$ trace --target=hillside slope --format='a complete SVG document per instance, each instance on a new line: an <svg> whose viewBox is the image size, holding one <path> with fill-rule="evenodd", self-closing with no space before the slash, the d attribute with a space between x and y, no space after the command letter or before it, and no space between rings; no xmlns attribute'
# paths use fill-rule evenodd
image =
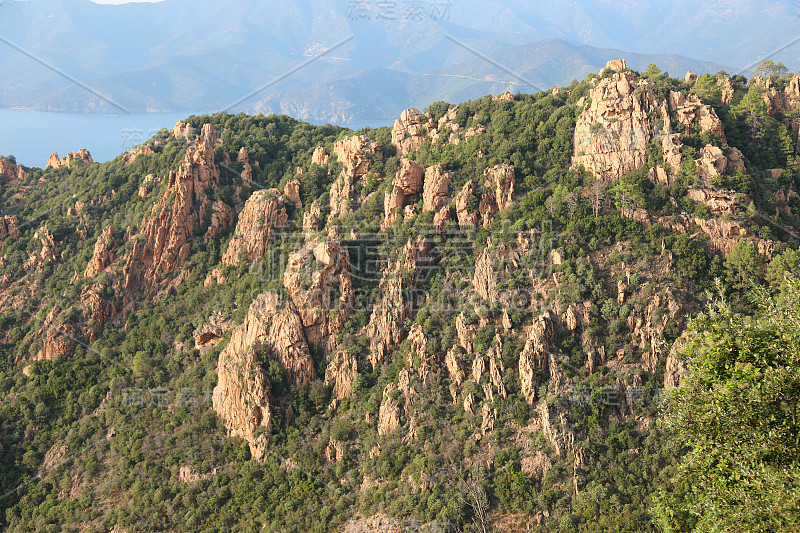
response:
<svg viewBox="0 0 800 533"><path fill-rule="evenodd" d="M685 498L686 488L674 482L677 461L687 450L657 422L661 401L680 380L683 364L679 349L689 320L704 310L717 279L735 309L749 313L751 283L764 287L797 265L798 139L792 123L800 106L800 76L747 80L740 76L668 78L651 67L641 74L614 60L602 72L560 89L532 94L489 96L457 105L435 102L424 113L408 108L391 127L353 131L333 126L314 126L283 116L193 115L111 162L95 164L84 151L53 159L47 169L18 167L12 159L0 158L0 472L0 522L5 530L170 531L286 531L431 530L641 531L657 529L656 494Z"/></svg>

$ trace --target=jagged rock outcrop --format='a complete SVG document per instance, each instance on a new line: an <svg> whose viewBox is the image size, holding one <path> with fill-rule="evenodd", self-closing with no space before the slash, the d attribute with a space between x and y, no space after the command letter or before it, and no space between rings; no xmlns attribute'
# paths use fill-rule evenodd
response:
<svg viewBox="0 0 800 533"><path fill-rule="evenodd" d="M553 424L552 416L549 407L546 402L541 402L537 407L537 412L539 416L539 423L546 442L555 448L557 454L560 455L572 450L574 446L574 434L568 429L569 425L565 414L562 410L555 416L557 424Z"/></svg>
<svg viewBox="0 0 800 533"><path fill-rule="evenodd" d="M741 151L737 148L731 147L728 153L727 160L728 158L728 169L729 173L734 173L738 171L742 171L746 170L746 164L745 166L744 156Z"/></svg>
<svg viewBox="0 0 800 533"><path fill-rule="evenodd" d="M238 266L244 256L248 262L259 261L266 251L268 243L274 239L278 231L286 226L289 218L280 193L277 189L255 191L246 202L237 222L236 228L223 257L223 264L230 266Z"/></svg>
<svg viewBox="0 0 800 533"><path fill-rule="evenodd" d="M54 168L69 167L75 164L89 165L94 162L90 153L87 149L81 149L76 152L70 152L64 157L59 159L58 153L51 154L48 159L46 168Z"/></svg>
<svg viewBox="0 0 800 533"><path fill-rule="evenodd" d="M498 102L511 102L515 100L514 96L508 89L501 94L492 98L493 101Z"/></svg>
<svg viewBox="0 0 800 533"><path fill-rule="evenodd" d="M709 184L711 179L724 173L727 167L728 161L721 149L715 146L708 144L700 151L700 157L694 161L697 168L698 176L704 183Z"/></svg>
<svg viewBox="0 0 800 533"><path fill-rule="evenodd" d="M330 193L330 211L328 217L329 222L339 215L348 213L352 211L352 188L353 182L351 177L343 171L331 186Z"/></svg>
<svg viewBox="0 0 800 533"><path fill-rule="evenodd" d="M225 334L233 328L234 324L230 319L226 319L220 312L215 312L211 317L194 331L193 335L195 342L195 348L202 350L216 346L222 339Z"/></svg>
<svg viewBox="0 0 800 533"><path fill-rule="evenodd" d="M613 72L621 72L627 69L626 60L624 59L619 59L617 60L609 60L603 70L609 70Z"/></svg>
<svg viewBox="0 0 800 533"><path fill-rule="evenodd" d="M230 436L239 436L247 441L254 459L262 462L268 450L272 419L271 385L266 375L263 364L265 358L272 357L285 368L288 381L294 385L311 382L314 378L314 366L305 339L300 316L292 303L288 302L281 308L280 296L275 293L262 293L253 301L242 324L233 329L230 340L220 355L217 366L218 382L212 393L212 404Z"/></svg>
<svg viewBox="0 0 800 533"><path fill-rule="evenodd" d="M786 114L787 112L799 110L800 106L800 75L795 75L790 80L786 87L781 91L774 87L771 77L755 76L751 81L751 86L756 87L761 91L764 101L767 106L767 112L772 115L778 113Z"/></svg>
<svg viewBox="0 0 800 533"><path fill-rule="evenodd" d="M329 220L351 211L353 199L353 184L369 172L373 158L380 156L380 148L378 143L370 140L363 136L358 135L346 138L336 142L333 150L333 154L343 166L343 170L332 185L330 191L330 209Z"/></svg>
<svg viewBox="0 0 800 533"><path fill-rule="evenodd" d="M421 116L419 110L414 108L408 108L402 112L400 118L396 120L392 128L392 144L396 146L397 150L397 156L402 157L406 156L411 152L416 150L423 144L425 128L421 125L420 120Z"/></svg>
<svg viewBox="0 0 800 533"><path fill-rule="evenodd" d="M211 207L211 223L204 236L204 242L209 242L216 239L231 227L233 226L235 218L235 212L231 207L221 200L215 200Z"/></svg>
<svg viewBox="0 0 800 533"><path fill-rule="evenodd" d="M142 144L134 147L128 151L125 155L123 159L124 164L129 165L133 163L139 156L144 155L149 155L155 153L151 145L149 144Z"/></svg>
<svg viewBox="0 0 800 533"><path fill-rule="evenodd" d="M423 384L427 384L429 378L434 372L435 357L430 354L428 348L428 339L423 330L421 324L414 324L408 334L408 339L410 343L410 349L407 356L407 363L409 367L418 366L419 377Z"/></svg>
<svg viewBox="0 0 800 533"><path fill-rule="evenodd" d="M311 238L313 234L321 229L320 216L321 218L321 207L318 202L315 201L307 211L303 215L302 224L304 235L307 240Z"/></svg>
<svg viewBox="0 0 800 533"><path fill-rule="evenodd" d="M45 224L37 230L33 237L33 242L41 245L39 251L30 255L24 266L26 272L36 268L46 263L55 263L58 253L53 235Z"/></svg>
<svg viewBox="0 0 800 533"><path fill-rule="evenodd" d="M289 201L294 205L296 209L302 208L302 202L300 196L300 182L296 179L292 179L287 182L284 187L284 194Z"/></svg>
<svg viewBox="0 0 800 533"><path fill-rule="evenodd" d="M537 377L547 371L549 356L549 348L542 329L537 321L530 329L527 336L525 346L519 358L519 373L521 385L521 392L526 401L532 406L536 398L536 389Z"/></svg>
<svg viewBox="0 0 800 533"><path fill-rule="evenodd" d="M45 319L34 338L41 338L42 342L42 347L32 359L33 361L42 360L54 360L71 355L75 350L80 333L72 324L64 323L60 308L54 307L47 315Z"/></svg>
<svg viewBox="0 0 800 533"><path fill-rule="evenodd" d="M474 182L470 180L462 187L455 199L456 216L458 221L459 227L463 229L477 225L478 219L478 213L474 210L470 211L470 199L474 196L476 187Z"/></svg>
<svg viewBox="0 0 800 533"><path fill-rule="evenodd" d="M24 179L26 174L22 167L17 165L8 158L0 156L0 180L7 182L12 182Z"/></svg>
<svg viewBox="0 0 800 533"><path fill-rule="evenodd" d="M623 68L608 77L602 79L589 93L590 104L584 108L577 120L574 137L573 167L583 166L586 170L605 180L617 179L647 162L647 145L657 135L663 135L662 146L671 174L656 169L650 177L657 182L666 182L680 170L680 138L671 133L671 112L683 128L697 127L702 132L710 131L725 142L722 123L711 106L703 103L696 95L687 96L672 90L667 101L658 102L649 80L643 79L637 82L634 73Z"/></svg>
<svg viewBox="0 0 800 533"><path fill-rule="evenodd" d="M482 408L481 434L485 435L489 432L493 431L495 422L497 415L496 410L492 408L488 401L482 405L484 406Z"/></svg>
<svg viewBox="0 0 800 533"><path fill-rule="evenodd" d="M632 213L622 213L645 225L656 223L660 224L671 231L691 235L701 231L707 235L710 249L716 252L727 254L731 252L734 245L743 242L748 242L754 244L761 255L771 260L775 245L774 241L759 238L755 236L739 220L714 218L706 219L689 215L685 213L677 217L662 217L654 220L643 210L636 210Z"/></svg>
<svg viewBox="0 0 800 533"><path fill-rule="evenodd" d="M367 328L367 335L370 340L370 348L369 359L373 369L383 362L390 348L400 343L405 336L404 319L412 317L414 294L409 294L416 283L420 264L426 259L430 245L424 238L420 237L415 241L409 240L397 259L391 262L384 270L379 285L382 296L374 307Z"/></svg>
<svg viewBox="0 0 800 533"><path fill-rule="evenodd" d="M728 191L715 191L707 188L699 189L694 188L687 190L687 197L696 202L701 203L709 207L712 213L719 214L725 213L732 214L737 214L740 203L739 197L747 199L747 197L739 193ZM749 203L745 201L745 206Z"/></svg>
<svg viewBox="0 0 800 533"><path fill-rule="evenodd" d="M321 346L326 352L335 348L335 338L351 315L354 297L351 274L349 270L350 259L348 249L341 244L341 236L336 229L330 229L327 240L319 243L308 242L300 249L290 254L284 275L283 283L299 312L308 342Z"/></svg>
<svg viewBox="0 0 800 533"><path fill-rule="evenodd" d="M494 195L498 210L503 210L510 206L513 202L515 183L515 168L511 165L505 164L486 169L485 174L486 180L485 187L494 191Z"/></svg>
<svg viewBox="0 0 800 533"><path fill-rule="evenodd" d="M670 91L669 100L670 111L674 112L677 118L677 122L687 128L696 125L702 133L709 131L715 135L724 142L725 138L724 129L721 121L711 105L703 104L699 97L692 95L687 96L680 92Z"/></svg>
<svg viewBox="0 0 800 533"><path fill-rule="evenodd" d="M398 213L402 208L406 197L417 194L421 191L423 182L423 172L422 167L413 161L403 158L400 163L400 166L393 181L391 189L385 193L384 206L385 217L382 227L387 228L391 226L397 218Z"/></svg>
<svg viewBox="0 0 800 533"><path fill-rule="evenodd" d="M18 217L15 215L9 216L4 216L0 217L0 246L4 240L8 238L13 239L19 238L20 234Z"/></svg>
<svg viewBox="0 0 800 533"><path fill-rule="evenodd" d="M176 172L170 172L168 185L163 197L154 204L150 216L142 222L140 234L135 240L124 269L126 302L133 298L134 291L143 288L146 295L152 294L164 273L178 271L190 254L190 239L194 230L201 222L212 203L206 191L214 191L219 183L219 169L214 160L214 149L217 139L216 130L209 124L205 124L193 146L188 147L180 169Z"/></svg>
<svg viewBox="0 0 800 533"><path fill-rule="evenodd" d="M320 166L327 166L328 160L328 154L325 148L321 146L317 146L312 155L312 164Z"/></svg>
<svg viewBox="0 0 800 533"><path fill-rule="evenodd" d="M393 393L398 390L394 383L390 383L384 388L383 395L383 399L379 409L378 426L378 435L388 435L394 432L400 425L400 420L401 410L399 404L393 396Z"/></svg>
<svg viewBox="0 0 800 533"><path fill-rule="evenodd" d="M655 121L654 117L658 110L655 94L646 81L636 82L634 73L630 71L621 71L603 79L589 93L590 104L585 108L577 120L574 137L574 152L572 163L574 167L582 166L588 171L605 180L612 180L630 172L647 161L647 145L654 135Z"/></svg>
<svg viewBox="0 0 800 533"><path fill-rule="evenodd" d="M359 135L346 138L335 143L332 156L337 157L338 161L342 163L344 173L353 180L359 179L367 173L371 166L371 157L380 155L380 148L377 142L372 141L364 136Z"/></svg>
<svg viewBox="0 0 800 533"><path fill-rule="evenodd" d="M441 164L429 166L425 171L423 198L423 211L438 211L449 204L449 186L451 179L450 173L445 171Z"/></svg>
<svg viewBox="0 0 800 533"><path fill-rule="evenodd" d="M223 274L221 270L217 268L213 270L209 273L204 281L204 287L208 287L214 284L222 284L227 282L227 277Z"/></svg>
<svg viewBox="0 0 800 533"><path fill-rule="evenodd" d="M327 367L324 381L325 385L332 387L332 393L335 398L340 400L352 396L352 385L358 373L358 364L357 360L354 356L343 350L338 350L334 355Z"/></svg>
<svg viewBox="0 0 800 533"><path fill-rule="evenodd" d="M106 295L106 285L96 284L85 288L81 296L81 306L86 320L85 335L91 343L97 339L105 324L116 315L116 310L110 300Z"/></svg>
<svg viewBox="0 0 800 533"><path fill-rule="evenodd" d="M84 272L84 276L88 278L94 277L106 268L114 260L114 256L112 252L114 231L112 226L107 226L98 238L95 244L93 255Z"/></svg>
<svg viewBox="0 0 800 533"><path fill-rule="evenodd" d="M173 127L171 131L172 136L177 139L182 137L188 140L190 136L193 132L193 127L179 119Z"/></svg>
<svg viewBox="0 0 800 533"><path fill-rule="evenodd" d="M477 328L473 325L468 325L464 313L462 312L457 316L455 321L456 331L460 346L464 349L467 354L472 353L474 346L473 342Z"/></svg>
<svg viewBox="0 0 800 533"><path fill-rule="evenodd" d="M498 282L495 270L495 265L496 253L489 244L478 257L475 263L475 268L472 282L476 293L482 298L490 302L496 301L498 297L496 287Z"/></svg>
<svg viewBox="0 0 800 533"><path fill-rule="evenodd" d="M716 83L720 91L720 95L721 101L723 105L729 105L733 99L734 95L734 88L731 81L729 77L724 75L719 75L716 79Z"/></svg>

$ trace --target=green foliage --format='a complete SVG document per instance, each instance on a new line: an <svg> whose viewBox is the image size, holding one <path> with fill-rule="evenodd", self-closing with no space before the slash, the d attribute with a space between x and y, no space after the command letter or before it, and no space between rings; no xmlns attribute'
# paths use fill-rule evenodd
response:
<svg viewBox="0 0 800 533"><path fill-rule="evenodd" d="M800 425L797 410L800 398L800 325L797 318L800 311L800 283L796 279L785 286L782 298L773 301L763 290L759 294L759 309L756 317L750 318L736 314L721 300L710 311L709 316L696 322L692 342L686 350L688 370L679 387L672 396L667 420L691 449L681 466L680 475L692 488L684 499L666 503L676 511L664 516L663 528L687 529L695 519L697 531L786 531L800 528L800 509L797 496L800 485Z"/></svg>

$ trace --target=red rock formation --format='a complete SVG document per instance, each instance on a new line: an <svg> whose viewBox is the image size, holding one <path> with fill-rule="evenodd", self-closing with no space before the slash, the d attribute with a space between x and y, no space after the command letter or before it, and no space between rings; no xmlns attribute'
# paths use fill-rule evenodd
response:
<svg viewBox="0 0 800 533"><path fill-rule="evenodd" d="M194 145L187 148L184 160L178 172L170 172L168 186L162 198L154 204L150 217L145 219L141 226L140 237L136 239L124 270L126 275L125 282L126 302L140 286L148 296L153 293L163 274L178 270L190 253L190 238L195 228L200 224L211 205L211 200L207 195L206 190L212 191L219 185L219 170L214 161L214 146L217 140L216 132L210 124L205 124Z"/></svg>
<svg viewBox="0 0 800 533"><path fill-rule="evenodd" d="M701 132L711 131L724 142L725 138L722 123L711 106L703 104L695 94L687 97L683 93L672 91L667 101L659 103L648 79L637 81L632 71L612 69L617 73L601 80L589 95L590 104L583 110L577 121L574 137L573 167L583 166L586 170L605 180L617 179L647 162L647 146L659 129L663 133L662 146L672 177L680 171L680 138L670 134L671 121L670 112L674 113L678 123L684 127L697 126ZM651 177L655 181L669 183L669 176L655 169Z"/></svg>
<svg viewBox="0 0 800 533"><path fill-rule="evenodd" d="M382 298L374 307L367 329L367 335L370 340L370 352L369 359L374 369L384 361L389 349L401 342L405 336L404 321L413 314L413 301L406 292L416 284L418 272L418 265L427 254L429 250L429 244L424 239L420 238L416 241L409 240L398 259L392 262L384 271L379 285L381 290Z"/></svg>
<svg viewBox="0 0 800 533"><path fill-rule="evenodd" d="M211 223L204 236L204 241L207 243L218 238L223 233L233 226L235 217L235 213L233 209L221 200L215 200L211 207Z"/></svg>
<svg viewBox="0 0 800 533"><path fill-rule="evenodd" d="M140 155L147 155L155 153L150 144L144 144L133 147L124 157L123 160L124 164L128 165L133 163Z"/></svg>
<svg viewBox="0 0 800 533"><path fill-rule="evenodd" d="M451 180L451 176L449 172L445 172L441 163L427 168L425 172L423 198L423 211L438 211L449 204L449 185Z"/></svg>
<svg viewBox="0 0 800 533"><path fill-rule="evenodd" d="M337 351L327 366L324 383L332 388L333 397L340 400L352 396L352 384L358 374L358 364L356 358L345 351L341 350Z"/></svg>
<svg viewBox="0 0 800 533"><path fill-rule="evenodd" d="M262 364L265 357L272 357L285 368L289 382L296 386L314 380L314 366L304 336L301 319L294 305L290 301L280 309L279 295L275 293L263 293L253 301L242 325L234 328L229 342L220 355L217 366L218 382L212 394L213 407L225 425L229 435L242 437L249 443L252 456L259 461L265 459L271 426L271 388ZM264 428L262 433L256 430Z"/></svg>
<svg viewBox="0 0 800 533"><path fill-rule="evenodd" d="M378 426L378 435L387 435L393 433L400 425L400 408L398 402L392 397L392 393L398 389L394 383L390 383L384 388L383 395L383 399L379 409Z"/></svg>
<svg viewBox="0 0 800 533"><path fill-rule="evenodd" d="M85 277L92 278L104 270L113 261L114 257L112 252L114 231L112 226L107 226L98 238L95 244L93 255L86 267L84 274Z"/></svg>
<svg viewBox="0 0 800 533"><path fill-rule="evenodd" d="M195 348L202 349L213 347L217 345L222 339L225 333L233 328L233 322L223 317L221 313L216 312L205 322L194 331L193 335L195 342Z"/></svg>
<svg viewBox="0 0 800 533"><path fill-rule="evenodd" d="M590 103L578 118L574 136L574 147L573 166L583 166L590 172L603 179L616 179L645 163L647 158L647 145L653 135L655 121L649 117L658 111L655 95L646 82L636 83L634 74L629 71L622 71L602 80L589 94Z"/></svg>
<svg viewBox="0 0 800 533"><path fill-rule="evenodd" d="M387 228L391 227L394 222L397 218L398 212L403 206L405 197L419 193L422 189L423 175L422 167L410 160L403 158L400 163L400 167L397 172L393 182L391 190L386 192L385 196L384 205L385 218L382 227Z"/></svg>
<svg viewBox="0 0 800 533"><path fill-rule="evenodd" d="M83 165L89 165L93 163L93 160L89 151L85 149L81 149L77 152L70 152L63 158L59 159L58 154L54 153L49 157L46 168L53 168L70 167L74 163L79 163Z"/></svg>
<svg viewBox="0 0 800 533"><path fill-rule="evenodd" d="M246 260L250 262L260 260L266 251L268 243L274 239L278 230L285 227L288 221L288 216L280 192L276 189L255 191L247 201L241 213L233 236L223 257L223 264L230 266L238 266L242 256L246 256Z"/></svg>
<svg viewBox="0 0 800 533"><path fill-rule="evenodd" d="M188 140L188 139L194 129L191 125L179 120L174 126L171 131L172 136L177 139L182 137Z"/></svg>
<svg viewBox="0 0 800 533"><path fill-rule="evenodd" d="M58 253L53 236L46 225L37 230L33 237L33 241L41 243L41 249L30 256L24 266L26 272L39 266L45 263L52 263L56 261Z"/></svg>
<svg viewBox="0 0 800 533"><path fill-rule="evenodd" d="M85 335L91 343L98 338L100 332L105 324L117 314L111 302L105 297L106 287L101 285L94 285L92 286L87 286L81 297L81 304L86 321L86 326Z"/></svg>
<svg viewBox="0 0 800 533"><path fill-rule="evenodd" d="M11 182L25 179L26 174L22 167L17 165L7 158L0 156L0 179L6 182Z"/></svg>
<svg viewBox="0 0 800 533"><path fill-rule="evenodd" d="M284 187L284 194L289 201L294 205L296 209L302 208L302 204L300 196L300 182L296 179L292 179L287 182Z"/></svg>
<svg viewBox="0 0 800 533"><path fill-rule="evenodd" d="M395 121L392 130L392 142L396 147L398 156L403 157L416 150L423 144L425 128L420 123L420 113L418 109L410 108L403 111L400 118Z"/></svg>
<svg viewBox="0 0 800 533"><path fill-rule="evenodd" d="M371 156L376 156L380 154L380 149L378 143L370 140L363 136L352 136L336 142L333 151L333 155L342 163L344 172L351 180L355 180L359 179L367 173L371 166Z"/></svg>
<svg viewBox="0 0 800 533"><path fill-rule="evenodd" d="M304 235L307 240L311 238L315 232L321 229L320 219L321 213L321 208L318 202L314 201L308 211L305 212L303 216L303 220L302 224Z"/></svg>
<svg viewBox="0 0 800 533"><path fill-rule="evenodd" d="M493 188L498 210L503 210L510 206L513 202L515 182L515 168L511 165L504 164L486 169L484 174L486 179L485 188L492 190Z"/></svg>
<svg viewBox="0 0 800 533"><path fill-rule="evenodd" d="M335 348L335 338L351 315L354 295L350 271L350 262L348 250L341 245L341 237L336 230L330 230L328 240L320 243L308 242L301 249L290 254L284 275L283 282L299 312L308 342L321 346L328 352Z"/></svg>
<svg viewBox="0 0 800 533"><path fill-rule="evenodd" d="M697 168L698 176L705 184L709 184L711 179L724 173L727 167L728 162L721 149L715 146L708 144L700 151L700 157L694 161Z"/></svg>
<svg viewBox="0 0 800 533"><path fill-rule="evenodd" d="M323 146L319 146L315 148L312 157L312 164L320 166L327 166L328 160L328 155L326 150Z"/></svg>
<svg viewBox="0 0 800 533"><path fill-rule="evenodd" d="M478 212L470 212L469 203L475 192L476 187L474 181L468 181L457 195L455 201L456 213L459 227L463 229L477 225L478 219Z"/></svg>
<svg viewBox="0 0 800 533"><path fill-rule="evenodd" d="M697 125L701 133L708 131L714 134L723 141L725 141L724 129L720 120L711 106L703 103L696 95L687 96L679 92L671 91L669 97L669 105L671 110L676 114L678 123L686 127Z"/></svg>
<svg viewBox="0 0 800 533"><path fill-rule="evenodd" d="M0 217L0 246L6 238L15 239L20 236L19 225L16 215L11 216L4 216Z"/></svg>

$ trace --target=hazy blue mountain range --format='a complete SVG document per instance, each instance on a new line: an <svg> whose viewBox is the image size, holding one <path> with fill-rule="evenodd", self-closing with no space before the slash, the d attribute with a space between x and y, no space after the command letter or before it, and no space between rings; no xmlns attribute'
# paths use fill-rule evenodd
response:
<svg viewBox="0 0 800 533"><path fill-rule="evenodd" d="M0 88L0 106L83 112L214 110L230 109L284 112L308 120L345 122L384 121L409 102L421 106L439 99L459 101L506 89L528 92L572 81L600 68L608 58L625 56L636 69L654 61L674 75L685 72L727 69L731 74L797 38L798 7L792 2L609 2L598 0L585 2L461 1L436 0L387 2L395 9L378 9L378 2L311 0L280 2L198 0L189 4L177 0L105 6L85 0L5 1L0 6L0 66L5 78ZM799 65L800 44L775 55L793 70ZM42 64L48 64L106 97L112 104ZM528 84L475 54L468 47L521 76ZM274 85L242 102L238 100L272 81ZM351 37L344 45L311 62L319 53ZM700 56L713 64L686 59ZM308 60L308 65L287 75Z"/></svg>

